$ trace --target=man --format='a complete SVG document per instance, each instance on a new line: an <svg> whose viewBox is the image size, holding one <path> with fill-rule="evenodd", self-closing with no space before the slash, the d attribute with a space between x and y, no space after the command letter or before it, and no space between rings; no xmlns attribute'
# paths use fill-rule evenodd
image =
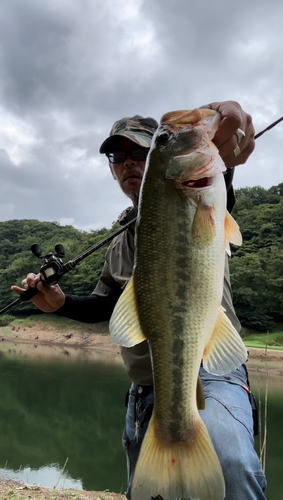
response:
<svg viewBox="0 0 283 500"><path fill-rule="evenodd" d="M210 375L201 366L200 371L207 407L199 412L207 428L221 463L225 480L227 500L256 500L265 499L266 481L253 445L253 423L246 369L242 367L222 377ZM116 303L132 274L134 254L134 223L129 229L115 238L108 248L100 280L91 296L83 297L65 295L58 285L45 287L38 276L30 273L22 283L23 287L11 287L18 295L28 288L37 286L40 291L31 301L44 312L51 312L85 322L97 322L109 319ZM108 138L100 146L100 153L107 155L112 176L118 183L123 192L131 199L133 206L125 211L120 218L120 223L125 224L136 216L140 190L146 158L157 123L154 119L137 115L131 118L124 118L114 123ZM152 373L147 341L132 348L121 348L121 353L129 376L132 382L128 397L128 406L123 440L128 462L128 486L127 497L131 498L131 487L134 471L142 440L147 428L154 402ZM230 101L222 103L212 103L206 106L219 112L221 116L221 122L214 141L228 169L225 178L228 196L227 206L230 211L234 203L234 195L232 185L233 167L246 162L254 147L254 130L251 119L237 103ZM235 328L240 332L240 325L233 308L228 267L226 262L222 304Z"/></svg>

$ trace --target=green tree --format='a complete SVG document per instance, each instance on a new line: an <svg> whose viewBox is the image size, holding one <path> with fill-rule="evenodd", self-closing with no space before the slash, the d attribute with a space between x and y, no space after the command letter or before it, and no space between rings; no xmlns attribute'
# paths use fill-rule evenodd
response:
<svg viewBox="0 0 283 500"><path fill-rule="evenodd" d="M31 245L35 243L40 244L43 255L54 251L55 245L59 243L63 244L65 251L64 263L74 259L99 242L120 227L116 222L111 229L102 228L96 231L86 232L77 230L71 226L61 226L57 223L51 222L42 222L35 220L13 220L0 223L0 309L15 299L15 294L9 289L15 284L19 285L28 272L38 273L42 264L42 260L35 257L30 250ZM80 263L74 271L70 272L63 277L62 286L67 293L83 295L91 294L99 278L103 265L106 248L102 247ZM34 306L29 302L21 304L21 310L34 310Z"/></svg>

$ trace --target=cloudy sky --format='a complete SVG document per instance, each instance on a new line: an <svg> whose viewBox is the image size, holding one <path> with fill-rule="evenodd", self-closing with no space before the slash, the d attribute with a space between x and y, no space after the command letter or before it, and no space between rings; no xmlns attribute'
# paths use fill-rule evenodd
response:
<svg viewBox="0 0 283 500"><path fill-rule="evenodd" d="M124 116L139 114L160 119L165 112L184 108L191 109L212 101L237 100L253 117L257 133L283 114L283 0L237 0L102 0L0 0L0 220L21 219L38 219L42 221L55 221L87 230L110 226L117 216L129 203L111 177L105 157L98 153L100 145L107 136L114 121ZM283 122L257 140L256 149L246 165L237 167L235 187L260 185L267 188L283 181Z"/></svg>

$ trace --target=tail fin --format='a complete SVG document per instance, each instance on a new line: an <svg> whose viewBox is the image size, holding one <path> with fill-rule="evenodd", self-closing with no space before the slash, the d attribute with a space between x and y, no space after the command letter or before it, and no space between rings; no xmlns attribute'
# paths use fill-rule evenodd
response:
<svg viewBox="0 0 283 500"><path fill-rule="evenodd" d="M180 442L169 442L158 439L154 431L154 414L153 414L142 445L133 480L132 495L132 500L143 500L160 495L165 500L172 500L172 498L188 498L192 500L224 500L225 490L224 480L220 463L205 426L198 415L196 423L194 437L190 441Z"/></svg>

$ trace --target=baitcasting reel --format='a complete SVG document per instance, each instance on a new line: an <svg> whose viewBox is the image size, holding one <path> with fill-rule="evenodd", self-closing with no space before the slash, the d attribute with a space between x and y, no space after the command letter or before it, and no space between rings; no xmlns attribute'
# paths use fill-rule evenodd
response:
<svg viewBox="0 0 283 500"><path fill-rule="evenodd" d="M32 253L38 258L43 259L43 263L39 271L42 280L44 284L49 286L57 284L59 282L63 275L72 270L83 260L97 250L111 241L115 237L130 227L136 221L136 217L123 226L122 228L111 234L97 244L90 248L74 259L69 261L65 265L62 260L65 255L64 246L58 243L55 247L55 253L51 252L45 255L41 256L41 247L37 244L32 244L31 249ZM9 304L0 311L0 315L2 314L18 303L29 300L36 295L40 291L36 288L29 288L22 293L16 300Z"/></svg>
<svg viewBox="0 0 283 500"><path fill-rule="evenodd" d="M55 247L55 253L49 253L45 255L41 255L41 248L39 244L34 244L30 247L32 252L38 259L43 259L43 263L40 269L40 273L42 281L47 285L53 285L58 283L58 282L65 273L64 266L62 259L65 255L64 246L58 243Z"/></svg>

